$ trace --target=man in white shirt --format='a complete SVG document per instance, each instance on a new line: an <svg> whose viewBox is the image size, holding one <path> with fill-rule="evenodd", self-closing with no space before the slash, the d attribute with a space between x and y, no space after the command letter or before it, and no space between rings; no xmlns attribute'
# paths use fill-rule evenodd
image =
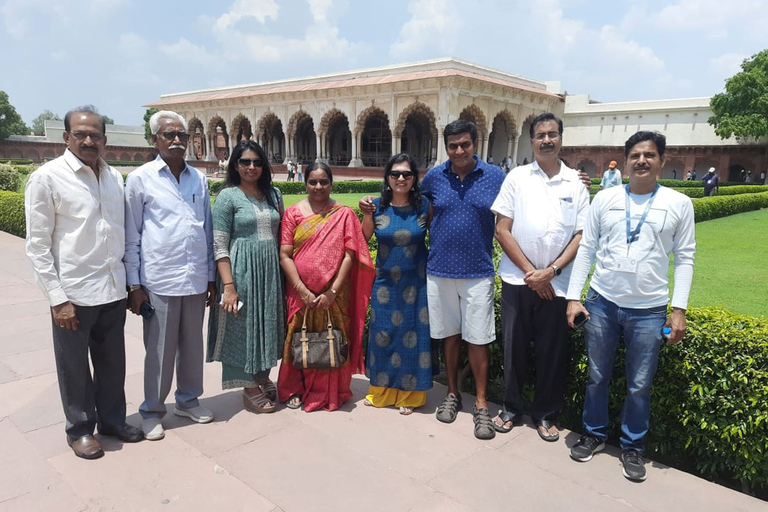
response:
<svg viewBox="0 0 768 512"><path fill-rule="evenodd" d="M178 113L160 110L150 118L151 139L160 154L156 159L143 165L131 173L126 180L125 201L125 230L126 236L125 263L129 290L128 304L132 313L143 316L146 353L144 372L144 400L139 409L143 419L142 429L147 440L159 440L165 436L161 420L166 412L165 400L171 388L175 365L176 371L175 415L187 417L198 423L207 423L213 420L213 412L199 404L198 397L203 393L203 320L206 306L211 304L216 294L212 220L208 185L205 174L187 164L184 158L189 138L186 121Z"/></svg>
<svg viewBox="0 0 768 512"><path fill-rule="evenodd" d="M125 442L136 442L143 438L140 430L125 423L126 409L124 390L125 367L124 328L126 305L126 281L123 263L124 233L123 179L119 172L108 166L100 157L106 143L105 122L91 105L74 109L66 114L63 138L68 148L62 156L47 163L31 174L26 186L25 199L26 227L26 252L32 263L38 283L51 304L53 342L60 392L66 419L67 442L78 457L92 460L105 454L92 432L98 423L99 434L115 436ZM89 364L89 352L93 368L93 377Z"/></svg>
<svg viewBox="0 0 768 512"><path fill-rule="evenodd" d="M502 280L501 316L504 340L504 375L506 388L504 408L494 420L494 428L499 432L509 432L515 424L522 424L523 408L522 392L527 376L527 351L531 341L535 343L536 367L535 395L530 411L540 437L546 441L555 441L560 437L555 422L564 402L568 373L567 368L569 331L567 323L565 294L570 276L570 264L576 254L589 204L589 191L582 183L578 172L566 166L559 158L563 128L562 121L549 112L538 116L531 123L530 134L534 157L534 162L512 170L507 176L491 209L496 215L495 235L504 252L497 272Z"/></svg>
<svg viewBox="0 0 768 512"><path fill-rule="evenodd" d="M645 481L646 472L642 455L650 417L650 391L662 343L674 344L682 340L686 327L685 313L692 280L695 248L694 217L692 202L687 196L657 184L665 159L666 138L658 132L640 131L625 142L626 169L630 180L628 185L598 192L590 208L567 292L569 325L573 326L575 317L580 313L586 314L585 337L589 368L589 379L586 391L583 418L585 433L571 449L571 458L581 462L590 461L594 453L603 449L608 433L608 402L610 383L616 349L622 334L626 350L627 394L621 420L621 458L624 476L633 481ZM668 269L670 252L674 254L674 291L671 302L672 314L667 318L667 304L669 300ZM597 263L586 298L586 309L579 299L594 259Z"/></svg>

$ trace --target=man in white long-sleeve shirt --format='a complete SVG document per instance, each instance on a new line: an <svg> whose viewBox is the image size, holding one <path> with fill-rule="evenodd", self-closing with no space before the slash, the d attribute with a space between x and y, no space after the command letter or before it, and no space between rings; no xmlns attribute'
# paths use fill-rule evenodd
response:
<svg viewBox="0 0 768 512"><path fill-rule="evenodd" d="M104 455L99 441L92 435L97 424L101 434L114 436L125 442L136 442L143 438L141 430L125 423L126 409L124 390L125 365L124 328L126 313L126 278L123 264L124 232L123 179L119 172L105 163L100 156L106 144L105 121L91 105L74 109L65 115L63 137L68 147L63 155L44 165L31 174L26 186L25 203L27 237L26 252L33 266L38 283L48 298L51 309L53 343L59 387L66 420L67 442L77 457L95 459Z"/></svg>
<svg viewBox="0 0 768 512"><path fill-rule="evenodd" d="M165 400L171 389L175 365L176 370L175 415L187 417L198 423L207 423L213 420L213 412L199 404L198 398L203 392L203 319L206 305L210 305L216 293L211 210L208 185L204 174L186 163L184 158L189 138L186 120L178 114L170 111L159 111L150 118L152 140L159 154L157 158L133 171L126 180L125 199L125 268L129 287L128 306L133 313L144 315L144 341L146 349L144 372L144 401L138 409L143 418L142 427L147 440L160 440L165 436L161 420L166 412ZM151 304L154 313L146 307L142 310L143 303Z"/></svg>
<svg viewBox="0 0 768 512"><path fill-rule="evenodd" d="M658 132L640 131L625 142L626 168L630 184L598 192L591 205L566 296L568 322L573 328L575 316L585 313L589 319L585 326L585 338L589 367L589 378L586 391L583 418L586 434L571 448L571 458L581 462L589 461L595 453L603 449L607 436L609 387L616 349L622 334L626 348L627 394L621 420L621 458L624 476L635 481L645 480L646 472L642 456L650 415L650 390L657 367L660 348L664 340L661 329L670 327L667 343L674 344L682 340L686 327L685 313L692 280L695 248L694 217L692 202L687 196L657 184L665 159L666 138ZM667 318L667 304L669 300L668 271L670 253L674 254L674 291L671 302L672 314ZM579 300L592 263L596 260L596 266L586 298L586 308Z"/></svg>

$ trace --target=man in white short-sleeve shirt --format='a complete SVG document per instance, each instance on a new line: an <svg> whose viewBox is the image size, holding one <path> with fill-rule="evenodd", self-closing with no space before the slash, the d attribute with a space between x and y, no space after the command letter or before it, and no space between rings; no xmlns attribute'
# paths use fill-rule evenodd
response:
<svg viewBox="0 0 768 512"><path fill-rule="evenodd" d="M551 113L545 113L532 120L530 133L534 156L533 163L516 168L509 172L491 209L496 215L496 237L504 252L497 272L502 280L501 318L504 341L504 375L506 388L504 408L494 420L494 428L500 432L509 432L515 424L522 424L523 404L521 395L527 376L527 350L534 339L536 358L536 375L535 396L530 411L540 437L546 441L555 441L560 437L555 422L563 404L566 389L569 329L567 324L565 295L570 275L570 264L576 254L589 204L589 193L580 180L578 172L565 165L558 157L562 144L563 122Z"/></svg>

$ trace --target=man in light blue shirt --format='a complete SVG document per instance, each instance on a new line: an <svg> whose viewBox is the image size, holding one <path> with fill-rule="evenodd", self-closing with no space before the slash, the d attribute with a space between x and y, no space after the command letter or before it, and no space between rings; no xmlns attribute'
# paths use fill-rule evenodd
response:
<svg viewBox="0 0 768 512"><path fill-rule="evenodd" d="M188 165L184 158L189 138L186 120L175 112L159 111L150 118L152 141L160 154L155 160L141 166L127 177L125 193L125 226L126 236L125 265L129 289L128 304L131 311L144 317L144 341L146 349L144 380L145 399L139 409L143 419L142 429L147 440L159 440L165 436L161 420L166 412L165 400L171 388L175 364L177 385L174 413L200 423L213 421L213 413L199 404L198 397L203 393L203 321L205 309L216 296L211 207L207 179L203 173Z"/></svg>
<svg viewBox="0 0 768 512"><path fill-rule="evenodd" d="M622 178L621 171L617 167L617 161L611 161L607 170L603 173L602 180L600 186L601 190L610 188L622 184Z"/></svg>

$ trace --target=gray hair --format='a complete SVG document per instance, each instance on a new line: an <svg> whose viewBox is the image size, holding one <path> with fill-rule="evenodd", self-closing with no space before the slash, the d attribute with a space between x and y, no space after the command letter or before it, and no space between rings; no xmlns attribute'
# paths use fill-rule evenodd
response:
<svg viewBox="0 0 768 512"><path fill-rule="evenodd" d="M149 123L152 136L153 135L158 135L160 128L160 119L171 119L175 121L179 121L182 125L185 131L188 131L188 125L184 117L177 113L172 111L162 110L153 114L150 118Z"/></svg>

